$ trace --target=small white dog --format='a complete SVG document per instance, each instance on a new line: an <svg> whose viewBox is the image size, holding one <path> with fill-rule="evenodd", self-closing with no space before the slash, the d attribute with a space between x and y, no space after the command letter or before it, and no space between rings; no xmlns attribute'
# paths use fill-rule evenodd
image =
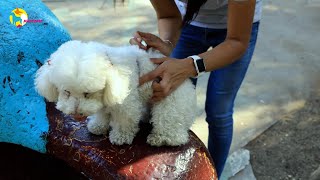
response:
<svg viewBox="0 0 320 180"><path fill-rule="evenodd" d="M50 102L56 102L56 108L67 114L90 116L87 127L90 132L97 135L106 134L110 124L111 128L109 135L110 141L114 144L120 145L125 144L131 144L135 136L139 129L139 122L147 111L147 104L152 95L151 81L139 87L139 77L156 68L149 58L164 57L158 52L141 50L136 46L112 47L93 42L85 43L78 41L69 41L60 46L58 50L51 55L49 59L37 72L35 82L36 90ZM151 109L151 121L153 129L146 142L154 146L168 145L172 146L176 146L184 144L188 142L188 131L195 119L196 105L196 96L195 89L190 80L186 80L182 85L162 101L154 104Z"/></svg>

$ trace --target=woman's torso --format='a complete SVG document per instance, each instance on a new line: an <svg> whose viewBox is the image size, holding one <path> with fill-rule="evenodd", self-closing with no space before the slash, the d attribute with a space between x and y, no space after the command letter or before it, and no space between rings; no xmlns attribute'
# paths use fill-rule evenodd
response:
<svg viewBox="0 0 320 180"><path fill-rule="evenodd" d="M223 29L227 28L227 18L228 4L228 0L208 0L200 9L200 10L196 18L192 21L191 20L191 24L196 26L217 29ZM262 0L256 0L256 5L254 18L254 22L258 22L261 18L262 8ZM182 15L184 15L186 11L186 6L187 0L175 0L176 3Z"/></svg>

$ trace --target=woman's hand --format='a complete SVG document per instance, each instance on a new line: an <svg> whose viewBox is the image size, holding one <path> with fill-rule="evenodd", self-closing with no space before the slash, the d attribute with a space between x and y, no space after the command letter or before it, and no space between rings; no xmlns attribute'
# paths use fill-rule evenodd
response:
<svg viewBox="0 0 320 180"><path fill-rule="evenodd" d="M169 56L171 52L173 49L173 44L169 41L165 41L153 34L149 33L141 32L137 31L134 35L134 37L129 40L129 43L133 45L138 45L139 47L140 48L146 50L151 47L159 51L163 54L167 56ZM144 41L145 42L147 46L144 45L142 41Z"/></svg>
<svg viewBox="0 0 320 180"><path fill-rule="evenodd" d="M167 57L162 58L153 58L150 60L154 63L160 65L156 69L140 77L139 81L140 85L150 81L154 80L152 84L153 91L153 95L151 99L152 102L156 102L161 100L172 93L176 89L188 78L196 76L196 71L193 62L192 58L180 59L175 59Z"/></svg>

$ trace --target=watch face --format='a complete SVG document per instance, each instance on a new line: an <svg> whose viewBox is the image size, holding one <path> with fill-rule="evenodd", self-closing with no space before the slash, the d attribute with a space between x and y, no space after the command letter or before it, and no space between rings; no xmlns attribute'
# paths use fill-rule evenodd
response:
<svg viewBox="0 0 320 180"><path fill-rule="evenodd" d="M205 66L203 60L204 59L200 59L196 60L196 61L198 68L199 72L205 72Z"/></svg>

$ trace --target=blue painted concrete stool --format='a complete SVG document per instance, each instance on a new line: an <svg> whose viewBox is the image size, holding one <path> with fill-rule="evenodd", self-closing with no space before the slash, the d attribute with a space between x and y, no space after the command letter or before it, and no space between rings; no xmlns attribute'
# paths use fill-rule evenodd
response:
<svg viewBox="0 0 320 180"><path fill-rule="evenodd" d="M0 89L0 142L8 142L18 144L35 150L43 153L46 152L46 138L49 128L49 124L46 116L45 101L36 92L34 88L34 76L36 71L49 56L52 53L63 43L71 39L69 34L50 10L39 0L6 0L0 2L0 72L0 80L1 84ZM22 27L17 27L25 22L14 24L10 23L10 16L14 19L22 19L18 16L25 16L24 10L27 14L28 20Z"/></svg>
<svg viewBox="0 0 320 180"><path fill-rule="evenodd" d="M147 124L143 126L131 145L116 146L110 143L107 136L96 136L89 133L86 127L86 121L78 122L56 110L54 104L45 102L34 90L34 77L37 70L51 54L62 44L71 39L68 33L50 10L39 0L0 0L0 142L6 142L21 145L42 153L46 153L62 160L91 179L164 179L216 179L216 174L212 160L203 143L198 139L194 133L190 132L190 140L188 144L178 147L152 147L145 142L150 129Z"/></svg>

